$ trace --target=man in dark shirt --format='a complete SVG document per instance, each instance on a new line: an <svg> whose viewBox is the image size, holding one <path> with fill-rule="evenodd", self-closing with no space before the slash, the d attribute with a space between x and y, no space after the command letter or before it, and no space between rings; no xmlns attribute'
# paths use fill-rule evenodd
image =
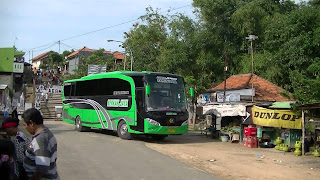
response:
<svg viewBox="0 0 320 180"><path fill-rule="evenodd" d="M26 129L29 133L33 135L32 138L31 144L26 151L26 154L23 165L28 176L32 180L45 180L50 179L50 180L54 179L55 180L59 179L57 171L56 163L57 157L57 144L56 139L49 129L43 125L43 119L40 112L36 108L32 108L25 111L22 116L23 124Z"/></svg>

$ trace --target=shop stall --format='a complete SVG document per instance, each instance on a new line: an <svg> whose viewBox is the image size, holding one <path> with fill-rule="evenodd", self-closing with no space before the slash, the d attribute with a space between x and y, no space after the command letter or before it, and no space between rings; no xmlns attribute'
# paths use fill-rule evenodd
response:
<svg viewBox="0 0 320 180"><path fill-rule="evenodd" d="M218 132L219 130L220 139L222 135L223 137L227 136L231 143L232 142L239 142L241 139L241 126L242 120L246 115L246 106L242 104L213 104L209 105L203 106L203 114L206 115L210 115L213 117L212 121L212 125Z"/></svg>
<svg viewBox="0 0 320 180"><path fill-rule="evenodd" d="M290 149L294 149L296 141L300 141L302 136L302 121L301 116L290 110L269 109L256 106L252 106L252 120L255 125L259 127L258 132L259 143L265 145L269 143L274 145L276 144L276 140L279 136L281 138L283 143Z"/></svg>

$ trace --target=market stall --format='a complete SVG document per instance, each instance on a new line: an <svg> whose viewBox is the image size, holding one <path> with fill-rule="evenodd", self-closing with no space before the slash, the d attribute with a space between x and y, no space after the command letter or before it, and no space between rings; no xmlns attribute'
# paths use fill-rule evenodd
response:
<svg viewBox="0 0 320 180"><path fill-rule="evenodd" d="M269 142L275 145L276 143L276 138L280 137L285 145L287 145L289 149L291 148L293 149L296 142L301 140L302 132L302 121L301 117L294 112L290 110L269 109L256 106L252 106L252 116L253 124L257 125L260 128L258 137L261 143Z"/></svg>
<svg viewBox="0 0 320 180"><path fill-rule="evenodd" d="M302 155L306 154L305 153L306 139L306 131L305 133L306 129L305 124L306 121L305 114L307 110L318 109L320 109L320 103L319 102L315 103L304 104L297 107L302 110L302 138L303 136L302 141ZM318 136L317 135L318 133L317 129L319 128L320 130L320 126L315 128L315 136ZM320 140L320 134L319 132L319 137L316 137L315 137L316 141L315 143L317 144L318 143L318 139Z"/></svg>
<svg viewBox="0 0 320 180"><path fill-rule="evenodd" d="M213 115L211 116L215 118L212 121L214 128L219 131L220 137L221 139L221 136L227 136L231 143L232 142L236 142L241 140L241 128L242 118L246 116L246 106L242 104L215 104L213 105L209 105L203 106L203 114L206 115Z"/></svg>

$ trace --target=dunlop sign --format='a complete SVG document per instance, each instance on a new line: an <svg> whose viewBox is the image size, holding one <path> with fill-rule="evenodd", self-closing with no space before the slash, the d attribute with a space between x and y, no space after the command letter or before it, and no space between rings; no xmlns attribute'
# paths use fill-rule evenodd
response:
<svg viewBox="0 0 320 180"><path fill-rule="evenodd" d="M302 120L301 116L289 110L274 110L263 108L257 106L253 106L252 109L252 115L253 123L257 125L273 127L287 128L292 129L301 129L302 127Z"/></svg>

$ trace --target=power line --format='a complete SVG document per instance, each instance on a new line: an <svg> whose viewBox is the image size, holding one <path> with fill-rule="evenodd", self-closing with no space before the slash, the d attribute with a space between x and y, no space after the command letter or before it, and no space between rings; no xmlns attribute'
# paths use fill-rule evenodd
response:
<svg viewBox="0 0 320 180"><path fill-rule="evenodd" d="M65 46L75 50L80 49L80 48L73 47L64 43L61 42L61 44Z"/></svg>
<svg viewBox="0 0 320 180"><path fill-rule="evenodd" d="M91 31L81 34L77 35L67 38L60 40L60 42L61 44L61 41L65 41L79 37L94 33L111 28L123 25L129 23L139 20L141 16L138 16L140 17L133 20L128 21L114 25L110 26L95 30ZM160 12L161 14L165 12L172 12L183 8L190 7L192 6L190 5L186 5L184 6L183 6L175 8L169 9L165 11ZM49 45L52 45L52 43L50 43L40 46L32 48L28 50L27 51L40 48L43 47L45 47ZM38 51L33 51L35 52L42 51L40 50L36 50ZM56 42L53 43L56 44Z"/></svg>
<svg viewBox="0 0 320 180"><path fill-rule="evenodd" d="M46 48L35 51L32 52L37 52L45 50L50 48L56 45L58 43L51 43L51 46L50 46Z"/></svg>
<svg viewBox="0 0 320 180"><path fill-rule="evenodd" d="M46 46L52 45L53 43L49 43L44 45L38 46L38 47L34 47L34 48L29 49L27 51L34 50L34 49L37 49L42 47L46 47ZM54 42L55 43L55 42Z"/></svg>

